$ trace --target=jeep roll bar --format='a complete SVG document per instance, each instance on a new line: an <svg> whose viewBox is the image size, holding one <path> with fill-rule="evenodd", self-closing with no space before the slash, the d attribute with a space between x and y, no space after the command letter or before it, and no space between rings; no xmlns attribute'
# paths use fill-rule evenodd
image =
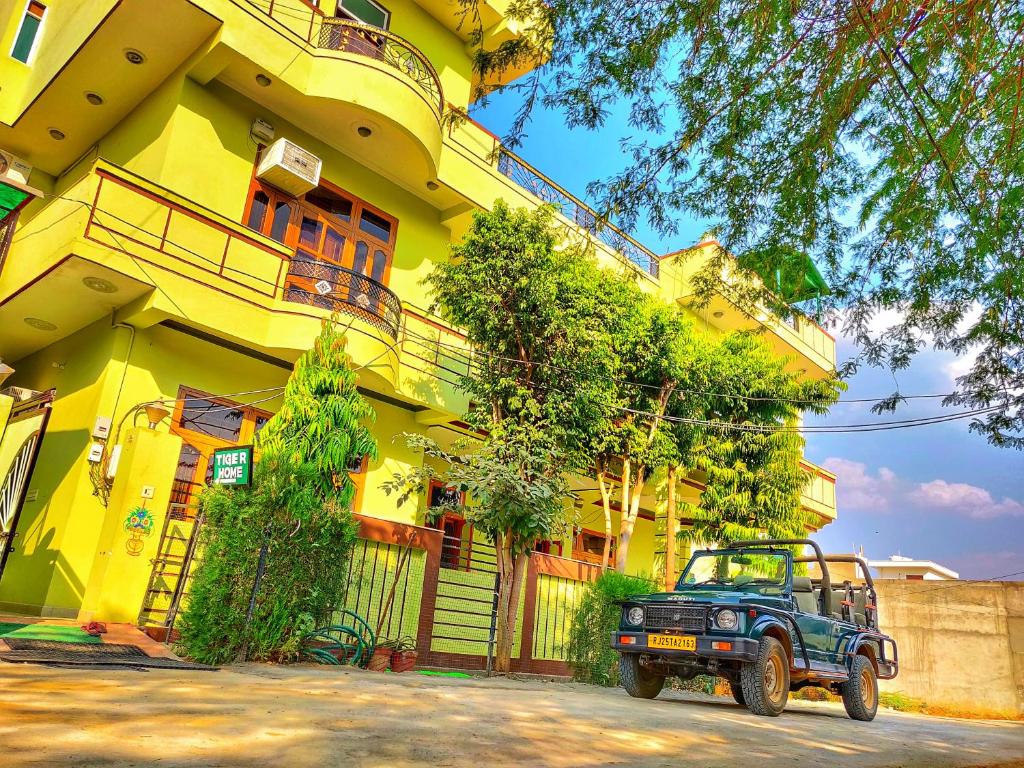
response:
<svg viewBox="0 0 1024 768"><path fill-rule="evenodd" d="M833 562L852 563L858 565L863 575L869 597L867 608L869 626L877 626L877 594L871 573L865 560L857 555L849 554L825 554L824 558L826 562ZM817 562L817 557L804 555L794 558L794 563Z"/></svg>
<svg viewBox="0 0 1024 768"><path fill-rule="evenodd" d="M831 582L824 554L817 543L809 539L765 539L763 540L741 540L730 542L726 548L769 548L777 546L791 546L798 545L811 547L815 553L814 557L804 556L794 559L794 562L806 562L817 561L822 574L821 589L824 610L826 615L831 615ZM807 561L801 558L808 557Z"/></svg>

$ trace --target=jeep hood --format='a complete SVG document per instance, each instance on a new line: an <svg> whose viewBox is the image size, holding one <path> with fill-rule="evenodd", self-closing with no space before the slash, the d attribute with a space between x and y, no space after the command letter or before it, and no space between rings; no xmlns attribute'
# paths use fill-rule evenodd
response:
<svg viewBox="0 0 1024 768"><path fill-rule="evenodd" d="M729 590L699 589L691 589L672 592L666 592L633 596L629 601L643 603L666 603L678 605L683 605L699 603L708 604L730 604L750 602L755 603L770 603L781 599L781 595L767 595L756 592Z"/></svg>

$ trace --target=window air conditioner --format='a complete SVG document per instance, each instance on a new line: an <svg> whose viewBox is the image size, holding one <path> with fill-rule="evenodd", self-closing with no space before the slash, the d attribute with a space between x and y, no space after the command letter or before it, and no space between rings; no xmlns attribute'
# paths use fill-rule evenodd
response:
<svg viewBox="0 0 1024 768"><path fill-rule="evenodd" d="M12 183L18 185L27 185L32 171L32 166L7 151L0 149L0 181Z"/></svg>
<svg viewBox="0 0 1024 768"><path fill-rule="evenodd" d="M315 155L282 137L269 146L262 157L256 174L259 179L292 196L297 197L314 188L319 184L322 161Z"/></svg>

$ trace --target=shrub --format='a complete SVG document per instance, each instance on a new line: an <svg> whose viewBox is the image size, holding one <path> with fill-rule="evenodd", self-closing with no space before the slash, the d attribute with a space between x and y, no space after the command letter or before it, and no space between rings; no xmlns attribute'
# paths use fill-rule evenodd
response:
<svg viewBox="0 0 1024 768"><path fill-rule="evenodd" d="M255 450L258 455L251 488L210 487L200 497L200 510L205 520L198 539L198 563L191 585L188 603L182 614L181 649L194 660L214 664L229 662L245 651L252 659L284 661L296 658L303 635L325 623L342 598L347 574L346 564L358 530L349 507L355 491L347 469L365 457L376 457L376 444L366 424L375 417L373 409L357 391L357 379L345 350L346 340L334 317L324 323L313 347L298 360L285 388L282 407L257 436ZM265 573L257 591L252 621L246 622L261 550L266 545Z"/></svg>
<svg viewBox="0 0 1024 768"><path fill-rule="evenodd" d="M294 466L265 459L257 463L252 488L213 487L202 494L199 507L205 518L198 543L201 561L192 580L188 603L181 617L181 649L193 660L210 664L230 663L246 649L248 658L264 661L286 661L296 659L302 637L327 621L343 595L347 573L344 565L354 544L357 528L350 513L332 502L325 503L317 496L315 469L309 465ZM245 623L261 548L265 535L270 544L252 619L247 628Z"/></svg>
<svg viewBox="0 0 1024 768"><path fill-rule="evenodd" d="M587 585L574 615L567 645L567 661L576 680L598 685L618 686L618 653L610 647L610 635L618 628L621 610L617 602L634 595L650 593L656 589L655 581L646 577L629 576L613 571L606 571L595 581Z"/></svg>

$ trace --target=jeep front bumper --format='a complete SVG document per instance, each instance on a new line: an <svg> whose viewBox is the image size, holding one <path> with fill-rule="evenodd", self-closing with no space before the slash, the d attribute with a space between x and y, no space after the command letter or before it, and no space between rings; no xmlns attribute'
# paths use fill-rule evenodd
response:
<svg viewBox="0 0 1024 768"><path fill-rule="evenodd" d="M758 650L758 641L746 637L714 635L696 635L696 651L676 650L648 647L648 632L630 632L616 631L611 634L611 644L613 649L626 653L643 653L670 658L691 658L702 657L730 659L748 662L755 660Z"/></svg>

